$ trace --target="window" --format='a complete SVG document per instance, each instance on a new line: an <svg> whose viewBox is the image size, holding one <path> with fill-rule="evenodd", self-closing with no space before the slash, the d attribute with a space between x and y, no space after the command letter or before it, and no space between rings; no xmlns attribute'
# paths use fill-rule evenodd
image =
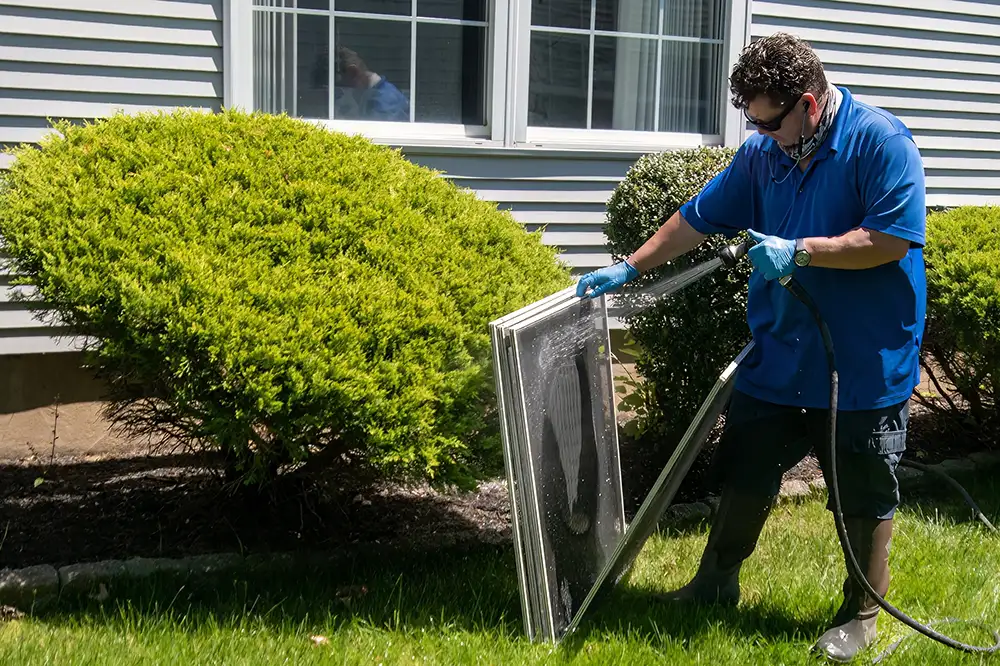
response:
<svg viewBox="0 0 1000 666"><path fill-rule="evenodd" d="M241 75L240 86L253 88L236 96L256 109L317 120L339 128L356 128L378 140L400 143L436 141L443 136L459 141L506 146L641 148L721 143L721 135L736 137L742 124L727 104L727 69L745 41L748 0L229 0L244 12L242 38L252 43L252 74Z"/></svg>
<svg viewBox="0 0 1000 666"><path fill-rule="evenodd" d="M488 33L487 0L253 0L254 108L273 113L286 113L309 119L410 123L431 123L486 127L488 94L487 57Z"/></svg>
<svg viewBox="0 0 1000 666"><path fill-rule="evenodd" d="M727 12L725 0L531 0L529 63L527 67L527 127L532 128L559 128L710 135L722 135L725 106L723 85L726 79Z"/></svg>

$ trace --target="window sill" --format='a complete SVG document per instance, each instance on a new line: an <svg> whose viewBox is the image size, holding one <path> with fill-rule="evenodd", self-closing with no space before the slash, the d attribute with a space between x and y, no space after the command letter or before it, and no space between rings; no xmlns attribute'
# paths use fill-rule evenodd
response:
<svg viewBox="0 0 1000 666"><path fill-rule="evenodd" d="M488 128L447 124L421 123L406 123L371 121L353 121L309 120L312 122L336 132L352 135L360 135L378 144L393 146L454 147L501 146L502 142L492 141Z"/></svg>
<svg viewBox="0 0 1000 666"><path fill-rule="evenodd" d="M633 159L649 153L659 151L724 145L724 136L717 135L541 128L529 128L527 140L510 145L491 138L488 128L426 123L396 123L372 121L348 121L308 120L332 131L361 136L375 143L405 150L415 149L427 152L452 152L465 150L488 153L534 155L547 154L612 156Z"/></svg>
<svg viewBox="0 0 1000 666"><path fill-rule="evenodd" d="M529 128L523 145L537 148L617 152L628 152L639 151L645 153L660 150L682 149L724 145L724 137L720 134L708 134L620 131L552 128Z"/></svg>

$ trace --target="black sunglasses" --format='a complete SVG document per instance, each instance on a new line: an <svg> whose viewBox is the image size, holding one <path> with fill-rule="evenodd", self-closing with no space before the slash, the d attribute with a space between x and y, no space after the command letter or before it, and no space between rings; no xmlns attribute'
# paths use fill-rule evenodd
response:
<svg viewBox="0 0 1000 666"><path fill-rule="evenodd" d="M783 121L795 107L797 103L788 103L786 108L776 117L768 121L764 121L753 117L748 113L748 109L743 108L743 114L749 123L765 131L774 132L779 130Z"/></svg>

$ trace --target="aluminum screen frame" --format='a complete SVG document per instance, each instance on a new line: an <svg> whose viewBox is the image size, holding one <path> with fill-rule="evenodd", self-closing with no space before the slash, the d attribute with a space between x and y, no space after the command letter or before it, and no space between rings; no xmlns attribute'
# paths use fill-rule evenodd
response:
<svg viewBox="0 0 1000 666"><path fill-rule="evenodd" d="M606 296L580 299L571 286L490 323L494 374L501 425L517 573L525 631L530 640L556 643L579 628L588 610L603 599L624 578L669 505L728 402L738 367L753 348L752 340L721 373L630 525L625 522ZM552 494L561 488L555 474L542 474L550 466L538 455L546 438L539 436L540 405L546 404L539 387L561 383L568 387L561 395L580 394L579 405L590 404L594 446L599 461L597 484L603 483L604 509L610 501L613 513L599 525L602 535L594 547L600 569L588 572L568 595L564 578L560 579L562 554L553 545L550 523ZM651 298L627 297L622 304L632 314L712 273L722 262L715 259L658 282L646 290ZM555 399L557 414L548 414L551 431L571 426L578 408L575 400ZM553 351L552 339L571 340L576 350L577 380L565 367L549 362L567 349ZM589 590L580 602L580 589L589 582ZM580 353L584 353L587 372L581 370ZM593 410L597 404L604 405L603 414ZM550 347L538 342L547 337ZM564 469L563 482L571 474ZM585 383L592 393L581 390ZM560 440L557 432L550 439Z"/></svg>
<svg viewBox="0 0 1000 666"><path fill-rule="evenodd" d="M624 499L621 483L609 328L606 299L581 299L569 288L491 323L495 376L503 432L504 454L525 630L531 640L559 641L611 555L625 530ZM574 397L579 428L566 430L564 412L573 412ZM582 551L593 556L583 571L571 560ZM548 405L561 397L571 401L553 408ZM590 473L579 474L581 460ZM588 506L587 510L570 511L575 506ZM571 540L579 547L564 547ZM561 382L568 390L556 391ZM579 479L589 479L586 489Z"/></svg>

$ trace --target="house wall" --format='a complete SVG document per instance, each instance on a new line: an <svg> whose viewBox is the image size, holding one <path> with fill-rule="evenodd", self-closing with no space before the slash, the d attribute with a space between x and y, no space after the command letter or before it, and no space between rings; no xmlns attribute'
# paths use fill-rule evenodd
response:
<svg viewBox="0 0 1000 666"><path fill-rule="evenodd" d="M17 143L38 141L46 131L49 118L77 121L114 114L117 110L132 112L183 107L218 110L223 99L223 0L0 0L0 169L8 166L12 159L2 148ZM28 354L69 349L69 341L61 330L34 319L23 304L12 302L11 277L0 254L0 354Z"/></svg>
<svg viewBox="0 0 1000 666"><path fill-rule="evenodd" d="M792 32L813 44L832 81L851 90L858 99L883 107L900 117L913 133L925 163L929 206L1000 204L1000 5L994 0L768 0L752 2L751 40L780 31Z"/></svg>
<svg viewBox="0 0 1000 666"><path fill-rule="evenodd" d="M785 29L812 41L835 83L848 86L858 97L894 111L912 128L925 160L930 205L1000 203L1000 5L987 1L887 0L757 0L752 3L751 39ZM0 142L38 140L47 116L75 118L102 116L121 108L131 111L181 106L220 109L223 93L222 0L0 0ZM609 263L602 232L605 201L638 155L625 153L454 148L409 148L404 152L414 162L445 171L447 177L507 209L531 231L545 224L544 241L560 248L564 259L578 274ZM10 302L9 280L0 263L0 354L29 354L70 348L58 330L34 320L22 305Z"/></svg>

